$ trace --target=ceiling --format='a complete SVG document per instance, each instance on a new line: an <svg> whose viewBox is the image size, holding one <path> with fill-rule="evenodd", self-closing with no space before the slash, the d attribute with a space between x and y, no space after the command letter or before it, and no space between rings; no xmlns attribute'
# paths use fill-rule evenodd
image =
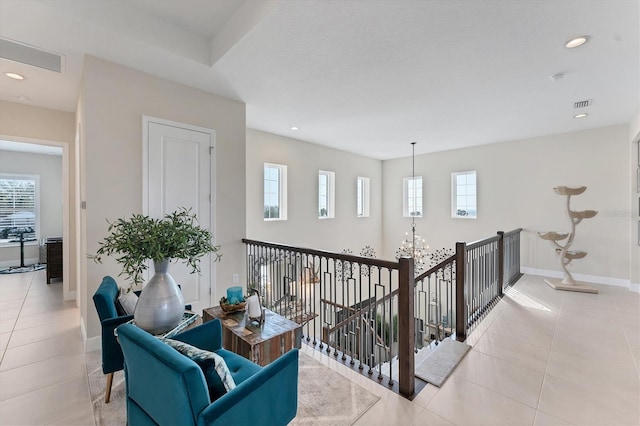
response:
<svg viewBox="0 0 640 426"><path fill-rule="evenodd" d="M382 159L410 156L410 141L417 141L416 154L629 123L640 105L640 8L638 0L481 0L475 1L443 0L280 0L0 0L0 37L64 55L62 74L2 59L0 70L22 73L27 79L14 82L0 73L0 99L67 111L75 110L84 53L247 103L247 127ZM577 35L590 35L590 41L577 49L565 49L564 42ZM591 99L590 107L575 109L574 102ZM573 119L577 111L589 113L586 118ZM552 82L549 76L562 72L564 77Z"/></svg>

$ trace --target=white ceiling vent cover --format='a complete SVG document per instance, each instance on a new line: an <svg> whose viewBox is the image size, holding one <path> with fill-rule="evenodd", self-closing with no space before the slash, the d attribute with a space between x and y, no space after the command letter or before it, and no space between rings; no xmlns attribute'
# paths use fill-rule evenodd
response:
<svg viewBox="0 0 640 426"><path fill-rule="evenodd" d="M61 55L45 51L31 46L0 38L0 57L9 60L49 70L60 73L62 72L63 57Z"/></svg>
<svg viewBox="0 0 640 426"><path fill-rule="evenodd" d="M574 109L579 109L588 107L592 105L592 99L587 99L589 100L578 101L574 103Z"/></svg>

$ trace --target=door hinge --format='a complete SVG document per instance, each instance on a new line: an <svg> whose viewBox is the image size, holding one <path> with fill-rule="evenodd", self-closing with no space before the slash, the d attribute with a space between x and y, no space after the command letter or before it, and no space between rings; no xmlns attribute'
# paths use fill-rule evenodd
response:
<svg viewBox="0 0 640 426"><path fill-rule="evenodd" d="M209 154L212 155L213 153L214 147L209 147Z"/></svg>

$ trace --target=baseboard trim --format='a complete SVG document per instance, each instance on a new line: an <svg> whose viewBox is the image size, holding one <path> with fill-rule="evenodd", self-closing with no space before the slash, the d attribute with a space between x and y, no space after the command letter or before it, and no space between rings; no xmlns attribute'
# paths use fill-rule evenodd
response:
<svg viewBox="0 0 640 426"><path fill-rule="evenodd" d="M100 336L96 336L85 340L85 353L96 351L101 349L101 338Z"/></svg>
<svg viewBox="0 0 640 426"><path fill-rule="evenodd" d="M101 337L99 336L93 337L88 339L87 336L84 319L81 317L80 323L80 327L82 338L84 342L84 352L86 353L96 351L101 349Z"/></svg>
<svg viewBox="0 0 640 426"><path fill-rule="evenodd" d="M68 292L63 292L64 295L63 298L64 301L72 301L76 300L76 291L66 291Z"/></svg>
<svg viewBox="0 0 640 426"><path fill-rule="evenodd" d="M572 273L573 278L577 281L599 284L610 285L624 287L634 292L640 292L640 284L631 283L630 280L624 279L592 275L584 274ZM564 273L561 271L549 270L526 267L521 267L521 272L525 274L532 275L554 278L564 278Z"/></svg>

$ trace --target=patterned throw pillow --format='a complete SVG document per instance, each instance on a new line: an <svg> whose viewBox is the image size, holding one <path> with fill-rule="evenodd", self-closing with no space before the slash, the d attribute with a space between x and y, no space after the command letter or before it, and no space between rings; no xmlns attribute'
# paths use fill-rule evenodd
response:
<svg viewBox="0 0 640 426"><path fill-rule="evenodd" d="M159 338L164 342L192 360L202 369L209 391L211 401L214 401L227 392L235 388L236 385L224 359L216 353L204 350L174 339Z"/></svg>

